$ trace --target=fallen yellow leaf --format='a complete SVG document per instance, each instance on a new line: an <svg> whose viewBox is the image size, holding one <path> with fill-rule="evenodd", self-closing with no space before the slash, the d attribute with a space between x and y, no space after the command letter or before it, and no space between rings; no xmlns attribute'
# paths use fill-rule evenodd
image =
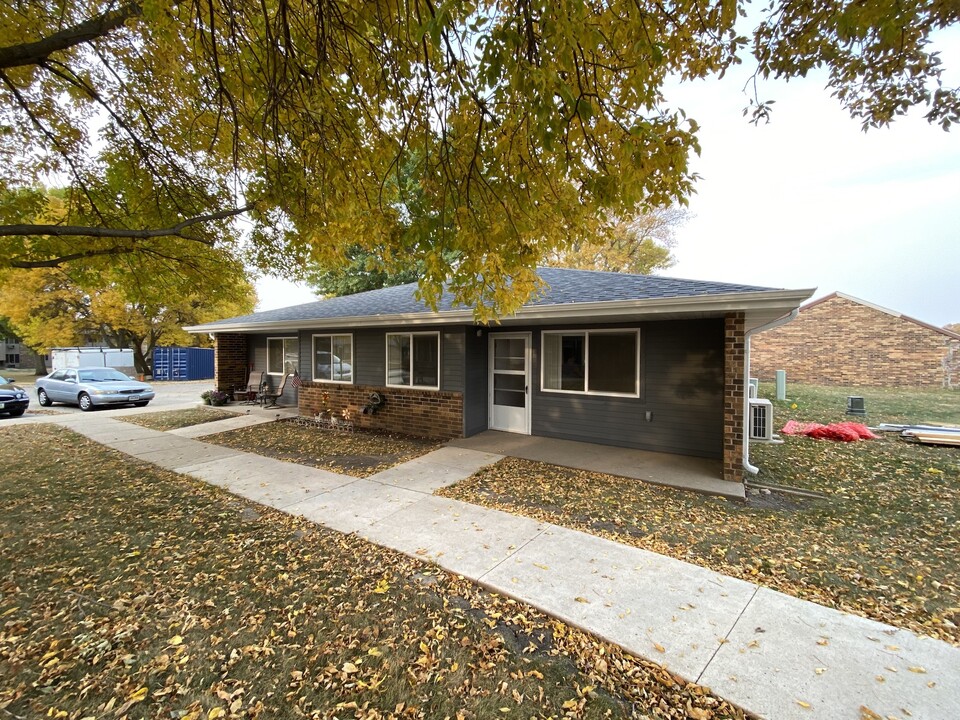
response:
<svg viewBox="0 0 960 720"><path fill-rule="evenodd" d="M135 703L143 701L147 697L149 690L145 685L137 690L128 697L128 702Z"/></svg>
<svg viewBox="0 0 960 720"><path fill-rule="evenodd" d="M806 709L810 708L811 706L810 704L804 701L800 700L796 700L795 702L800 706Z"/></svg>

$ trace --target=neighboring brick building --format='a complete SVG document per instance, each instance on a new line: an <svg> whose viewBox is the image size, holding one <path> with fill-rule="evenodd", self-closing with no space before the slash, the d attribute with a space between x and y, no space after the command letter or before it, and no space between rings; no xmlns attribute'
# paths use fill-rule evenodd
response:
<svg viewBox="0 0 960 720"><path fill-rule="evenodd" d="M750 351L751 375L762 380L773 380L777 369L786 370L788 381L811 384L882 387L960 387L960 334L943 329L839 292L835 292L801 307L797 318L785 325L752 337Z"/></svg>
<svg viewBox="0 0 960 720"><path fill-rule="evenodd" d="M31 349L21 343L17 337L0 337L0 368L28 368L33 369L36 365L38 357Z"/></svg>

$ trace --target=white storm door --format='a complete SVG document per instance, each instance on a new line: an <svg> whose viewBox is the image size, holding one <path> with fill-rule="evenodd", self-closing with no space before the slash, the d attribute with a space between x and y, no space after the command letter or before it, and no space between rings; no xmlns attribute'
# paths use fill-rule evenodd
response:
<svg viewBox="0 0 960 720"><path fill-rule="evenodd" d="M530 434L530 397L529 386L530 364L530 347L531 341L529 333L492 333L489 337L489 429L526 434Z"/></svg>

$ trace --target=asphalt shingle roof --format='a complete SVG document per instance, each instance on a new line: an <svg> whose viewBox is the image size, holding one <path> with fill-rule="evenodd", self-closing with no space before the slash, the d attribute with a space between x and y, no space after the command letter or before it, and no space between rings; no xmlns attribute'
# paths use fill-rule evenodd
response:
<svg viewBox="0 0 960 720"><path fill-rule="evenodd" d="M540 296L530 299L524 307L630 300L644 300L769 291L773 288L622 273L552 268L540 268L537 273L547 285ZM415 298L416 283L412 283L245 315L204 324L203 327L223 325L251 324L356 317L370 317L431 312L426 306ZM454 306L452 294L445 292L438 306L439 312L468 309L463 306Z"/></svg>

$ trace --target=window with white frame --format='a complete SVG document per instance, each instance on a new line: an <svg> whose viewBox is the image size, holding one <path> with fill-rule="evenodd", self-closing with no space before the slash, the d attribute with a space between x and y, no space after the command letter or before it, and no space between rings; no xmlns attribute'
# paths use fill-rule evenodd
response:
<svg viewBox="0 0 960 720"><path fill-rule="evenodd" d="M428 333L390 333L386 334L387 356L387 372L386 385L416 387L439 389L440 347L439 332Z"/></svg>
<svg viewBox="0 0 960 720"><path fill-rule="evenodd" d="M299 338L294 337L290 338L267 338L267 373L273 375L292 374L298 370L299 358Z"/></svg>
<svg viewBox="0 0 960 720"><path fill-rule="evenodd" d="M639 396L639 330L609 330L559 331L544 331L542 335L542 379L541 386L544 391L588 393L593 394Z"/></svg>
<svg viewBox="0 0 960 720"><path fill-rule="evenodd" d="M353 383L353 338L349 333L340 335L313 335L313 381L349 383Z"/></svg>

